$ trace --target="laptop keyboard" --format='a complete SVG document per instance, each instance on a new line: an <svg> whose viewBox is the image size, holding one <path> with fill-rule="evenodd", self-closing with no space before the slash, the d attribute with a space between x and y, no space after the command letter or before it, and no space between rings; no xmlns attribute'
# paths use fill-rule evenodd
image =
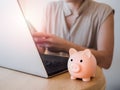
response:
<svg viewBox="0 0 120 90"><path fill-rule="evenodd" d="M52 76L53 75L61 72L67 70L67 67L68 57L55 56L51 55L42 54L39 56L41 56L44 66L49 76Z"/></svg>

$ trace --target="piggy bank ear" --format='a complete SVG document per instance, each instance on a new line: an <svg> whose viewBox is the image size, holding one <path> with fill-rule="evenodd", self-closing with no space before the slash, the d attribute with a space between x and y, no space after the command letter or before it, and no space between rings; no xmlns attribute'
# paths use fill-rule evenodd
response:
<svg viewBox="0 0 120 90"><path fill-rule="evenodd" d="M85 57L90 58L92 54L91 55L91 51L89 49L85 49L83 54L84 56Z"/></svg>
<svg viewBox="0 0 120 90"><path fill-rule="evenodd" d="M71 55L77 52L78 51L73 48L70 48L69 51L69 55Z"/></svg>

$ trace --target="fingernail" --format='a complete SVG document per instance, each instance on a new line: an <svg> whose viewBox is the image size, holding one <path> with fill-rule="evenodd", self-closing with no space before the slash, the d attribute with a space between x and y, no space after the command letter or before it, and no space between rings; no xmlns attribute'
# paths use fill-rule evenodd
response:
<svg viewBox="0 0 120 90"><path fill-rule="evenodd" d="M36 38L34 38L34 41L37 42L39 40Z"/></svg>

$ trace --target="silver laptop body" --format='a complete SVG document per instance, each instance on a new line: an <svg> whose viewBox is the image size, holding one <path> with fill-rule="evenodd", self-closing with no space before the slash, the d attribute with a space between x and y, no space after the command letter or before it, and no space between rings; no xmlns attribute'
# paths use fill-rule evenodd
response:
<svg viewBox="0 0 120 90"><path fill-rule="evenodd" d="M59 57L55 56L40 55L37 49L28 27L22 13L17 0L2 0L1 3L2 3L0 6L0 42L0 66L3 67L11 69L16 70L27 73L43 77L47 78L55 75L59 73L63 72L67 70L66 66L65 66L67 62L65 61L64 67L65 68L58 71L53 72L51 73L52 69L54 71L53 68L50 68L50 65L51 67L53 63L55 68L56 67L59 66L59 62L57 63L58 65L55 65L54 62L48 62L51 61L52 61L53 58L59 59ZM43 59L50 59L48 60L50 61L44 61ZM64 58L60 57L61 62ZM68 59L66 58L65 58L66 60ZM41 58L42 57L42 60Z"/></svg>

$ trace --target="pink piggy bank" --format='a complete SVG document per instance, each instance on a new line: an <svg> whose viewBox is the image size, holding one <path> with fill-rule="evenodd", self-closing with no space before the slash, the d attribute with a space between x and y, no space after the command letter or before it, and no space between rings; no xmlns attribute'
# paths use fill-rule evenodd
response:
<svg viewBox="0 0 120 90"><path fill-rule="evenodd" d="M96 59L89 49L85 49L84 51L76 51L75 49L71 48L69 51L70 56L68 62L68 70L71 76L71 79L81 78L83 81L90 81L91 76L92 77L95 77L96 70L97 66Z"/></svg>

